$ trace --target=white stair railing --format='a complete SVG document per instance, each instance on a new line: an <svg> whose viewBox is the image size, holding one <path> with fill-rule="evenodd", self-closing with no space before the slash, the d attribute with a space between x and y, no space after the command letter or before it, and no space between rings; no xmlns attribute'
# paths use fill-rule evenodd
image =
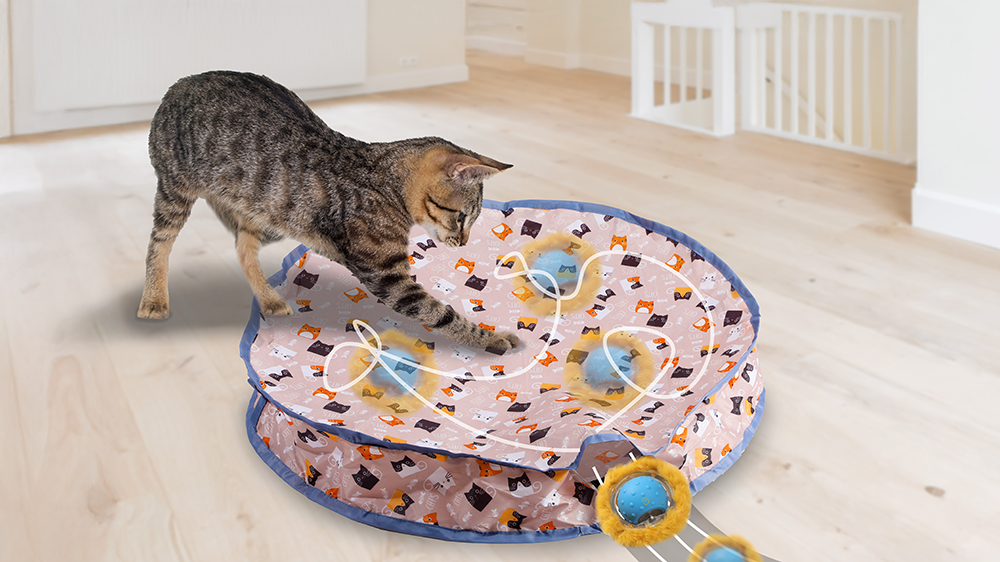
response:
<svg viewBox="0 0 1000 562"><path fill-rule="evenodd" d="M744 130L755 131L902 162L912 162L912 156L904 154L902 149L901 86L902 16L898 13L789 4L754 3L737 7L737 22L740 33L740 75L741 125ZM873 47L873 36L882 41Z"/></svg>
<svg viewBox="0 0 1000 562"><path fill-rule="evenodd" d="M732 7L713 7L711 0L673 0L666 3L653 3L641 2L632 4L632 116L678 127L720 136L733 134L735 129L735 13ZM663 26L663 44L664 92L662 105L656 103L655 26ZM676 32L679 36L677 58L679 62L679 101L672 101L671 91L674 58L671 52L671 34ZM687 32L690 28L696 33L694 69L689 69ZM710 35L711 52L710 69L705 68L704 37L706 33ZM706 98L703 80L705 74L711 77L711 92ZM688 78L690 72L694 77L695 94L689 97Z"/></svg>

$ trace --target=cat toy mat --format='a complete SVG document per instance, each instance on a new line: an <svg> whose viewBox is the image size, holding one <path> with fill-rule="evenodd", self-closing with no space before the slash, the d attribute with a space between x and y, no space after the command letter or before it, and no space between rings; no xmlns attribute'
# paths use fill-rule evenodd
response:
<svg viewBox="0 0 1000 562"><path fill-rule="evenodd" d="M680 232L615 208L575 202L523 201L504 203L487 201L465 247L451 249L436 243L417 226L410 241L411 275L433 295L485 329L517 333L523 347L512 352L467 349L394 312L375 298L343 267L299 246L270 281L296 312L291 316L261 316L256 303L240 347L255 391L247 413L248 436L260 457L284 480L312 500L351 519L385 529L441 539L477 542L541 542L601 532L594 504L602 475L635 457L653 456L681 469L693 494L712 482L740 456L755 431L764 406L764 388L754 351L759 319L758 305L737 276L712 252Z"/></svg>

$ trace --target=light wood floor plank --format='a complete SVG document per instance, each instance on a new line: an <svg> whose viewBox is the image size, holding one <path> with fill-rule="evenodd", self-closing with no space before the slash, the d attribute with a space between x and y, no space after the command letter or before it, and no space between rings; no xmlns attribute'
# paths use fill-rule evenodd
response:
<svg viewBox="0 0 1000 562"><path fill-rule="evenodd" d="M987 560L1000 546L993 528L1000 515L1000 427L995 399L1000 389L1000 252L909 227L909 198L916 170L897 164L756 134L718 139L629 118L629 82L625 78L586 71L561 71L470 50L470 82L316 103L317 112L337 130L368 141L437 135L515 166L486 183L490 199L572 199L612 205L681 230L703 243L732 267L759 300L762 316L759 349L768 398L761 428L740 461L694 498L703 513L725 531L745 536L778 561ZM237 262L232 238L200 201L171 254L171 318L165 322L136 321L155 182L146 151L147 124L10 139L0 143L0 419L0 560L396 560L469 558L480 562L628 560L629 554L602 535L542 546L453 544L388 533L345 519L310 502L283 483L260 461L245 439L244 413L251 390L237 349L252 298ZM263 249L264 270L272 272L295 243L286 240Z"/></svg>
<svg viewBox="0 0 1000 562"><path fill-rule="evenodd" d="M34 547L28 539L25 518L21 515L26 512L24 488L27 488L24 439L30 433L23 425L25 419L20 410L14 372L13 358L6 318L0 318L0 428L0 447L4 451L0 484L0 560L13 560L19 557L34 559ZM7 310L7 297L11 289L4 279L0 279L0 304Z"/></svg>

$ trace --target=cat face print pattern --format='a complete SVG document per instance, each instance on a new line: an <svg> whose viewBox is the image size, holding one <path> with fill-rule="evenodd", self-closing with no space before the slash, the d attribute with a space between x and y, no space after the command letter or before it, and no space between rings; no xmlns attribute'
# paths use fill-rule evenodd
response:
<svg viewBox="0 0 1000 562"><path fill-rule="evenodd" d="M407 450L352 443L331 433L316 430L306 423L287 415L267 401L256 423L256 432L269 449L310 486L332 498L361 510L397 519L477 532L535 532L595 525L597 521L593 504L597 484L589 467L590 479L581 471L534 470L467 457L459 458ZM619 459L626 458L633 447L626 441L615 441L588 448L583 464L597 466L603 473Z"/></svg>
<svg viewBox="0 0 1000 562"><path fill-rule="evenodd" d="M593 474L628 461L628 453L655 455L680 467L695 489L717 477L726 455L739 455L756 425L764 388L755 348L759 312L752 296L722 260L684 234L609 207L546 202L545 209L487 201L465 247L436 246L419 226L411 234L411 276L434 296L480 326L517 333L523 348L502 355L486 350L467 349L395 313L367 291L343 266L300 248L276 279L278 293L290 303L308 302L291 316L254 316L242 346L252 381L270 404L256 425L272 452L307 483L361 509L421 523L488 531L525 532L594 524L595 514L587 500ZM592 302L559 317L541 314L531 300L574 291L580 275L599 275ZM387 344L385 360L397 377L377 363L363 382L354 375L374 360L371 349L358 348L372 334L403 333L413 345ZM513 283L515 252L554 233L561 236L540 255L524 255L526 267L550 273L535 275L536 286ZM353 444L360 437L389 443L384 457L367 459ZM421 393L422 399L400 407L401 381ZM411 367L427 363L438 372L432 374ZM593 386L586 392L574 391L581 383ZM594 256L589 268L579 257Z"/></svg>

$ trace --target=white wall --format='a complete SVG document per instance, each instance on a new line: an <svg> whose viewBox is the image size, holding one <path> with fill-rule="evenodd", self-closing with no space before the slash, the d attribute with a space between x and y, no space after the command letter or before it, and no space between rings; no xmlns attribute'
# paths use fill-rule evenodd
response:
<svg viewBox="0 0 1000 562"><path fill-rule="evenodd" d="M1000 105L997 94L1000 90L1000 73L997 69L997 57L1000 53L1000 36L994 27L1000 19L1000 3L995 0L965 0L959 4L948 0L920 0L918 103L918 180L913 192L913 222L915 226L1000 248Z"/></svg>
<svg viewBox="0 0 1000 562"><path fill-rule="evenodd" d="M383 77L425 71L432 69L454 69L465 66L465 0L369 0L369 14L368 73L370 78ZM418 55L418 64L412 67L401 68L399 64L401 57Z"/></svg>
<svg viewBox="0 0 1000 562"><path fill-rule="evenodd" d="M631 72L631 2L627 0L583 0L581 20L581 38L582 64L584 68L628 76Z"/></svg>
<svg viewBox="0 0 1000 562"><path fill-rule="evenodd" d="M580 67L581 31L580 25L582 6L582 0L533 0L528 5L526 28L527 43L525 53L525 60L530 63L568 69Z"/></svg>
<svg viewBox="0 0 1000 562"><path fill-rule="evenodd" d="M11 135L11 117L12 109L10 93L11 89L10 45L9 30L9 0L0 0L0 139Z"/></svg>
<svg viewBox="0 0 1000 562"><path fill-rule="evenodd" d="M526 17L528 0L466 0L466 47L472 49L478 49L516 56L524 56L526 41Z"/></svg>

